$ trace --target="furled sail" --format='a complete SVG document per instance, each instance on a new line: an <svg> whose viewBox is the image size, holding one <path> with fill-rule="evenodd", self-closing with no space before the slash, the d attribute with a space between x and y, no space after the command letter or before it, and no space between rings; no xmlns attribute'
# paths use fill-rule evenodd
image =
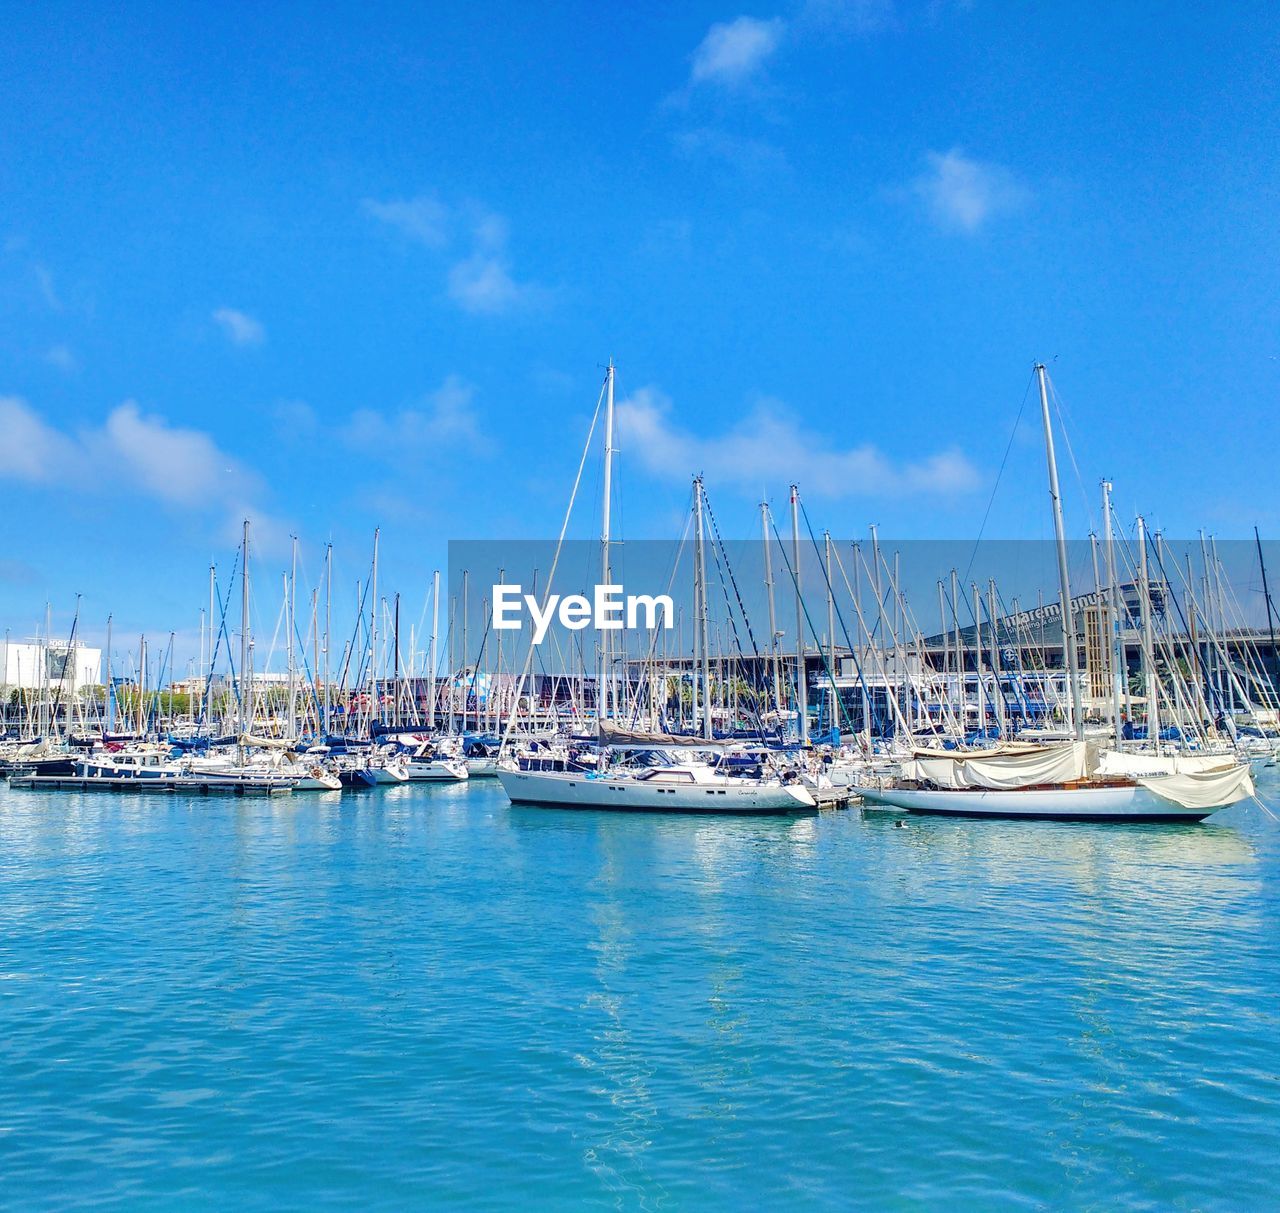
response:
<svg viewBox="0 0 1280 1213"><path fill-rule="evenodd" d="M1014 790L1027 787L1061 784L1086 778L1089 772L1089 744L1084 742L1073 741L1053 746L1013 745L976 752L916 750L913 762L915 778L951 790L969 789Z"/></svg>
<svg viewBox="0 0 1280 1213"><path fill-rule="evenodd" d="M1247 762L1222 766L1218 770L1192 771L1149 778L1138 777L1138 784L1162 798L1187 809L1208 809L1228 806L1255 794L1250 768Z"/></svg>

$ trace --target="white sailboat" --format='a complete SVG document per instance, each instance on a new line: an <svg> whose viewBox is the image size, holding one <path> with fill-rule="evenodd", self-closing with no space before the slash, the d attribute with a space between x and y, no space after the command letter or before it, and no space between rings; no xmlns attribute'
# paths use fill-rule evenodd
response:
<svg viewBox="0 0 1280 1213"><path fill-rule="evenodd" d="M1083 821L1196 821L1255 794L1249 766L1228 754L1219 761L1129 769L1113 758L1109 769L1098 745L1086 742L1078 669L1077 639L1072 611L1064 526L1044 365L1037 364L1035 371L1038 382L1056 540L1065 665L1069 687L1068 724L1074 739L1060 745L1008 745L981 751L915 751L899 778L883 787L858 786L864 802L922 814ZM1154 663L1144 647L1144 667L1152 680L1151 709L1155 713ZM1145 546L1140 598L1146 613ZM1144 646L1149 642L1149 632L1144 627Z"/></svg>
<svg viewBox="0 0 1280 1213"><path fill-rule="evenodd" d="M787 813L815 809L815 797L800 782L784 783L781 778L754 779L728 774L712 764L699 761L668 761L641 769L610 769L603 759L599 771L510 768L501 764L496 774L509 798L515 803L565 808L698 813ZM609 362L604 388L604 459L601 546L601 582L610 581L610 519L614 418L614 365ZM596 709L599 740L605 744L612 723L609 715L618 708L611 691L610 632L603 634L597 670ZM706 610L698 609L701 650L703 661L703 743L711 737ZM701 482L695 482L699 546L697 561L701 564ZM504 741L510 742L511 723Z"/></svg>

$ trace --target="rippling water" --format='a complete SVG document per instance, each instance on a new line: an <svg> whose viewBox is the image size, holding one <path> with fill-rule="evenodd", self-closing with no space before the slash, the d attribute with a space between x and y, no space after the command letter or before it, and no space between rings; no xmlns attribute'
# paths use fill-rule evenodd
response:
<svg viewBox="0 0 1280 1213"><path fill-rule="evenodd" d="M789 820L665 818L510 808L496 783L242 801L0 791L0 1200L8 1207L226 1208L593 1207L639 1209L1043 1207L1262 1208L1280 1206L1280 825L1255 808L1231 810L1207 825L1130 827L909 820L847 812Z"/></svg>

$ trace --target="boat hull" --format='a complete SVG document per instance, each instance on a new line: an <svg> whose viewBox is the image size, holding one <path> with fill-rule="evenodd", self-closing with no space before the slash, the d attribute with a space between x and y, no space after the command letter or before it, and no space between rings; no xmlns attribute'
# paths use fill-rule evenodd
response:
<svg viewBox="0 0 1280 1213"><path fill-rule="evenodd" d="M817 804L808 790L797 785L684 785L580 775L575 773L534 772L501 770L497 776L512 803L571 809L591 809L611 811L681 813L724 815L801 813L814 810Z"/></svg>
<svg viewBox="0 0 1280 1213"><path fill-rule="evenodd" d="M1199 822L1219 809L1184 809L1140 786L1122 786L1101 788L1054 788L1006 791L980 789L956 791L945 790L857 788L866 805L899 808L915 814L953 817L1031 820L1115 822Z"/></svg>

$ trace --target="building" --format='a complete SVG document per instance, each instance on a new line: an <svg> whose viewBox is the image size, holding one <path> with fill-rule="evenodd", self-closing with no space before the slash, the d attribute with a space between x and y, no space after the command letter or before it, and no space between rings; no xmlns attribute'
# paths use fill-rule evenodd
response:
<svg viewBox="0 0 1280 1213"><path fill-rule="evenodd" d="M60 641L47 642L42 639L20 641L0 640L0 685L7 690L36 691L46 690L72 695L84 688L101 684L101 650L76 643L70 645Z"/></svg>

